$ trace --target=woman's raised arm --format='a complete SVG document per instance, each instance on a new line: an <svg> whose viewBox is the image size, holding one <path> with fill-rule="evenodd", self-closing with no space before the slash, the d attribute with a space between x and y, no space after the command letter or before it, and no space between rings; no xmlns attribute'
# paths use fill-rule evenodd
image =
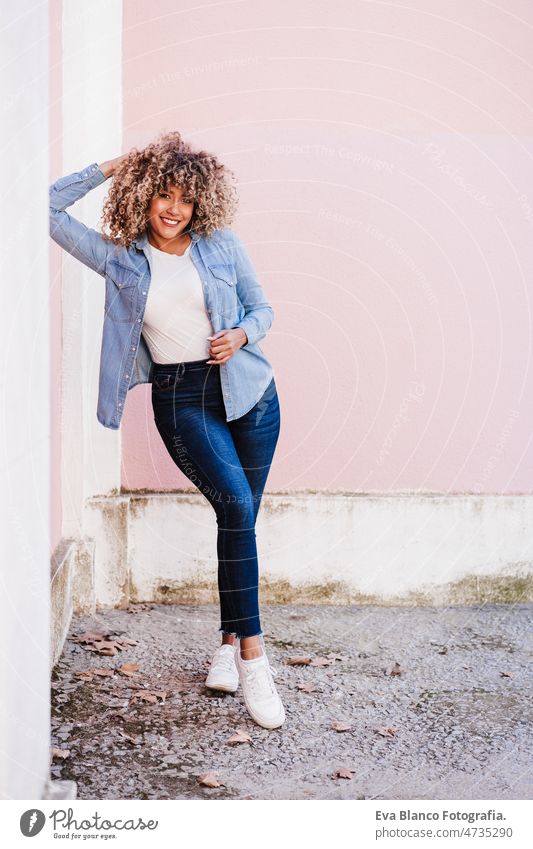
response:
<svg viewBox="0 0 533 849"><path fill-rule="evenodd" d="M114 159L103 162L100 166L95 162L80 171L61 177L49 187L49 232L52 239L69 253L96 272L105 276L107 261L114 249L113 243L105 238L98 232L67 213L65 209L86 195L89 191L102 183L115 172L116 168L128 153Z"/></svg>

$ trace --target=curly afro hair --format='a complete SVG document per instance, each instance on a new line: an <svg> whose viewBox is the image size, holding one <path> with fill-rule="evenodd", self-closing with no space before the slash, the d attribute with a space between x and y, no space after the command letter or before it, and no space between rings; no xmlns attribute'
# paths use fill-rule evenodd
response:
<svg viewBox="0 0 533 849"><path fill-rule="evenodd" d="M216 230L229 226L233 219L238 205L235 175L212 154L203 150L195 150L184 140L178 130L162 134L140 151L134 147L115 170L110 189L103 205L102 224L109 231L103 233L105 238L126 247L146 229L149 206L152 198L160 191L168 189L171 184L184 189L184 195L195 200L190 228L200 235L209 236Z"/></svg>

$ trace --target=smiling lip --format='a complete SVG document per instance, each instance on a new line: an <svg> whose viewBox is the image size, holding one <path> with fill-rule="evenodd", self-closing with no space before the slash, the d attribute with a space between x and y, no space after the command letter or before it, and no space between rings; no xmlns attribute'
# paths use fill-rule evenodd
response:
<svg viewBox="0 0 533 849"><path fill-rule="evenodd" d="M175 226L181 222L177 220L167 218L163 216L160 216L161 219L166 226L170 226L171 227Z"/></svg>

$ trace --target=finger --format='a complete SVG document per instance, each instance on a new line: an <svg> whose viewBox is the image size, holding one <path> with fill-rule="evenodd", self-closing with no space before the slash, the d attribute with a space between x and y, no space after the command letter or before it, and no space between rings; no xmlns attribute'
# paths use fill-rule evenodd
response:
<svg viewBox="0 0 533 849"><path fill-rule="evenodd" d="M231 347L226 343L222 344L218 343L213 343L210 347L210 355L217 354L223 354L231 352Z"/></svg>
<svg viewBox="0 0 533 849"><path fill-rule="evenodd" d="M231 354L231 352L226 355L215 354L213 358L213 359L207 361L210 363L216 364L220 364L225 362L230 358Z"/></svg>

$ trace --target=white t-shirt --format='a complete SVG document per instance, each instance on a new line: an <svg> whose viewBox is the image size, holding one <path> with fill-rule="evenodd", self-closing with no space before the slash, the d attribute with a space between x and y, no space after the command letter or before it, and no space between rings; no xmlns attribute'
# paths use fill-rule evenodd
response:
<svg viewBox="0 0 533 849"><path fill-rule="evenodd" d="M190 257L191 242L183 255L179 256L162 251L147 243L150 254L152 274L145 310L142 333L150 350L152 358L156 363L173 363L209 358L209 341L206 337L215 333L206 311L201 279Z"/></svg>

